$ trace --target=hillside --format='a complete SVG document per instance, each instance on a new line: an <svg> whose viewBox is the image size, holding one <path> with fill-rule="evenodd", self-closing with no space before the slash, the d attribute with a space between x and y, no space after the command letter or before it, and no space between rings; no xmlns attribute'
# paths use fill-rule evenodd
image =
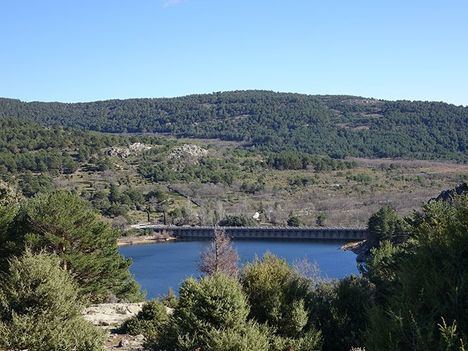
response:
<svg viewBox="0 0 468 351"><path fill-rule="evenodd" d="M147 136L129 136L71 129L58 126L45 127L29 121L0 118L0 181L6 182L27 198L57 188L74 190L116 225L123 226L134 223L150 221L187 225L212 224L228 216L239 215L251 217L258 211L260 223L267 225L285 225L291 215L297 216L303 225L352 226L364 226L370 214L385 204L392 205L402 213L408 213L442 190L467 180L468 165L447 162L357 158L342 160L290 151L273 153L245 147L243 143L213 140Z"/></svg>
<svg viewBox="0 0 468 351"><path fill-rule="evenodd" d="M0 99L0 117L11 117L31 120L48 126L59 125L81 129L117 133L169 133L173 136L199 138L218 138L224 140L239 141L264 151L275 151L293 150L314 154L328 155L335 158L350 157L436 159L467 161L468 127L468 108L437 102L386 101L350 96L319 96L261 91L236 91L174 98L115 100L67 104L63 103L23 102L11 99Z"/></svg>

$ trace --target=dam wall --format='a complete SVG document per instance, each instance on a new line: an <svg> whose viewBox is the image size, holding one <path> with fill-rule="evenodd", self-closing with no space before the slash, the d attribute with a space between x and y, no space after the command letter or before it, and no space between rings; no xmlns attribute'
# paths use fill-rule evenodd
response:
<svg viewBox="0 0 468 351"><path fill-rule="evenodd" d="M320 227L224 227L202 226L169 226L147 225L141 225L137 227L135 225L133 229L153 229L155 232L166 233L176 238L184 240L212 239L215 229L223 229L233 240L248 239L271 239L294 240L364 240L367 236L367 230L364 228L342 228Z"/></svg>

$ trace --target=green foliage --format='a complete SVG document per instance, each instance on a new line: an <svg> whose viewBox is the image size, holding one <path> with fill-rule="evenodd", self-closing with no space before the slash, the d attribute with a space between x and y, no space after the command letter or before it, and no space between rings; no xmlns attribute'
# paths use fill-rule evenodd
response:
<svg viewBox="0 0 468 351"><path fill-rule="evenodd" d="M218 223L220 225L218 226L227 227L231 226L234 227L242 227L255 226L256 224L255 220L252 218L248 217L244 215L228 215Z"/></svg>
<svg viewBox="0 0 468 351"><path fill-rule="evenodd" d="M146 302L143 306L142 310L135 316L125 321L119 330L119 332L133 335L137 335L141 334L155 338L159 336L162 330L166 325L169 319L165 306L162 302L155 300Z"/></svg>
<svg viewBox="0 0 468 351"><path fill-rule="evenodd" d="M438 324L439 330L441 335L440 350L448 351L452 350L457 351L465 351L464 343L462 339L458 338L458 334L456 320L451 325L447 325L447 324L444 318L442 318L442 323Z"/></svg>
<svg viewBox="0 0 468 351"><path fill-rule="evenodd" d="M248 194L255 194L265 189L265 183L263 179L258 179L255 181L243 181L240 187L240 190Z"/></svg>
<svg viewBox="0 0 468 351"><path fill-rule="evenodd" d="M202 183L211 183L216 184L221 183L229 185L233 183L234 178L239 170L239 166L228 159L207 157L201 159L199 163L195 164L190 163L174 165L169 160L161 160L158 155L156 159L146 156L138 167L138 172L144 177L154 182L183 181L187 182L194 181L198 181Z"/></svg>
<svg viewBox="0 0 468 351"><path fill-rule="evenodd" d="M134 188L130 187L125 188L121 187L114 183L111 183L108 192L104 191L98 191L86 197L92 204L94 208L98 209L103 214L110 217L125 216L130 209L135 210L140 210L144 207L145 197L143 193Z"/></svg>
<svg viewBox="0 0 468 351"><path fill-rule="evenodd" d="M179 301L163 334L148 339L148 346L155 350L161 349L170 350L191 350L208 347L214 338L217 344L221 341L219 334L228 331L232 333L238 333L242 336L246 331L247 316L249 312L247 301L237 280L218 274L207 276L198 281L191 278L185 281L179 289Z"/></svg>
<svg viewBox="0 0 468 351"><path fill-rule="evenodd" d="M319 332L309 324L309 317L305 305L305 300L308 296L310 286L300 278L299 274L290 267L285 261L267 253L262 259L246 265L241 273L241 283L251 305L250 318L268 327L280 344L285 342L291 348L297 343L302 343L302 339L315 339L315 343L310 345L311 349L318 346L321 338Z"/></svg>
<svg viewBox="0 0 468 351"><path fill-rule="evenodd" d="M388 206L383 207L377 212L371 216L368 222L368 239L372 244L374 246L379 246L380 242L386 240L394 242L402 242L407 238L406 231L406 225L403 219L401 219L395 210Z"/></svg>
<svg viewBox="0 0 468 351"><path fill-rule="evenodd" d="M6 194L6 198L3 198L0 202L0 272L4 272L8 269L9 263L7 259L12 251L14 251L14 243L9 242L8 237L13 225L14 219L18 212L18 205L10 198Z"/></svg>
<svg viewBox="0 0 468 351"><path fill-rule="evenodd" d="M370 253L370 255L366 260L364 264L359 267L364 276L366 276L370 281L376 285L376 298L381 302L391 293L390 289L394 284L397 278L397 273L395 270L396 259L398 255L403 249L400 245L395 245L388 241L382 241L379 248L373 248Z"/></svg>
<svg viewBox="0 0 468 351"><path fill-rule="evenodd" d="M0 349L39 351L47 350L54 351L94 351L103 350L104 335L94 327L81 316L82 305L77 294L78 289L75 283L65 270L60 267L60 261L58 257L43 253L33 255L30 251L26 251L22 257L12 259L8 273L2 277L0 284Z"/></svg>
<svg viewBox="0 0 468 351"><path fill-rule="evenodd" d="M345 178L348 180L350 180L355 181L359 183L368 184L372 181L372 177L368 174L362 173L358 173L360 174L350 175Z"/></svg>
<svg viewBox="0 0 468 351"><path fill-rule="evenodd" d="M308 176L298 176L290 178L288 182L291 187L306 187L313 184L316 184L317 180L317 178L313 178Z"/></svg>
<svg viewBox="0 0 468 351"><path fill-rule="evenodd" d="M248 297L251 308L250 317L261 323L265 323L272 327L282 330L284 326L288 323L287 316L290 312L291 303L295 301L295 296L290 296L294 294L293 287L293 281L297 276L293 269L283 260L271 254L267 254L261 259L256 259L254 262L246 264L241 272L241 283L245 292ZM300 332L302 327L295 331ZM300 299L295 302L301 302Z"/></svg>
<svg viewBox="0 0 468 351"><path fill-rule="evenodd" d="M288 219L287 221L287 225L293 227L299 227L301 224L299 217L295 215L291 215Z"/></svg>
<svg viewBox="0 0 468 351"><path fill-rule="evenodd" d="M314 330L310 330L304 334L301 338L294 338L275 335L270 336L270 351L283 351L287 350L300 351L312 351L321 350L321 346L322 340L321 333Z"/></svg>
<svg viewBox="0 0 468 351"><path fill-rule="evenodd" d="M281 170L286 169L295 170L302 169L306 169L308 165L308 159L307 155L291 151L287 151L289 152L284 152L276 154L273 154L268 158L267 163L270 167Z"/></svg>
<svg viewBox="0 0 468 351"><path fill-rule="evenodd" d="M266 330L264 330L256 324L251 323L247 323L245 327L241 330L232 330L234 329L220 330L214 329L209 336L209 344L207 349L213 351L269 351L270 349L269 337Z"/></svg>
<svg viewBox="0 0 468 351"><path fill-rule="evenodd" d="M313 322L316 328L322 332L323 338L323 350L349 350L353 347L363 346L363 335L366 330L367 320L367 309L374 304L375 286L365 278L350 276L337 281L325 282L318 285L311 295L309 302L309 314L314 317Z"/></svg>
<svg viewBox="0 0 468 351"><path fill-rule="evenodd" d="M292 150L340 158L344 156L375 157L441 158L467 160L466 146L468 142L466 131L468 108L437 102L385 101L349 96L318 96L260 91L233 91L229 92L187 96L178 98L113 100L75 104L48 103L32 102L28 103L10 99L0 99L0 117L22 118L49 125L61 124L70 127L107 132L152 132L169 133L180 136L246 141L258 148L272 152Z"/></svg>
<svg viewBox="0 0 468 351"><path fill-rule="evenodd" d="M30 248L33 252L39 252L43 250L56 254L60 257L62 266L65 270L69 271L78 284L81 292L94 302L104 301L111 298L116 297L120 299L133 300L142 298L139 288L128 270L131 261L125 259L119 254L116 240L119 233L103 222L94 211L90 209L87 203L76 195L65 191L57 191L50 193L42 194L24 204L9 225L5 234L1 237L4 254L1 261L22 253L26 248Z"/></svg>
<svg viewBox="0 0 468 351"><path fill-rule="evenodd" d="M27 197L31 197L38 193L47 192L53 190L53 185L52 180L49 176L45 175L34 175L30 171L20 177L20 187L23 194Z"/></svg>
<svg viewBox="0 0 468 351"><path fill-rule="evenodd" d="M167 307L171 308L175 308L177 306L178 302L178 298L171 287L169 290L167 294L161 298L161 302Z"/></svg>
<svg viewBox="0 0 468 351"><path fill-rule="evenodd" d="M367 336L368 348L374 350L403 350L407 349L420 350L437 349L438 345L446 344L455 340L468 340L468 269L468 195L453 199L452 204L437 200L425 206L423 213L414 215L411 220L411 238L400 249L393 253L390 265L377 265L377 268L383 267L393 273L386 289L387 293L384 303L374 307L370 313L370 327ZM439 325L443 319L447 326L457 325L457 329L450 331L446 327L442 330ZM455 334L447 339L450 333ZM455 346L447 349L457 349Z"/></svg>
<svg viewBox="0 0 468 351"><path fill-rule="evenodd" d="M272 153L268 156L267 163L270 167L280 170L297 170L311 168L318 172L323 171L338 170L347 169L355 167L355 162L338 160L327 157L314 156L300 152L290 150L277 153Z"/></svg>
<svg viewBox="0 0 468 351"><path fill-rule="evenodd" d="M48 172L54 174L60 173L67 174L75 172L80 164L91 160L91 155L103 157L102 148L126 143L130 139L91 132L82 132L55 127L49 129L33 123L22 120L6 118L0 118L0 164L9 172L14 174L28 171L41 173Z"/></svg>

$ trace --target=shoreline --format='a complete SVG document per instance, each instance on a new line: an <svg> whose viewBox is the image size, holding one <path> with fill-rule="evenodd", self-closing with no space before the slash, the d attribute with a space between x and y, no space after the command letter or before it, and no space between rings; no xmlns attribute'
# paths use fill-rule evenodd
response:
<svg viewBox="0 0 468 351"><path fill-rule="evenodd" d="M135 236L121 237L117 239L117 243L118 247L133 245L139 245L157 243L161 243L174 241L177 239L174 237L168 236L160 237L162 236L152 235L147 235L145 236Z"/></svg>

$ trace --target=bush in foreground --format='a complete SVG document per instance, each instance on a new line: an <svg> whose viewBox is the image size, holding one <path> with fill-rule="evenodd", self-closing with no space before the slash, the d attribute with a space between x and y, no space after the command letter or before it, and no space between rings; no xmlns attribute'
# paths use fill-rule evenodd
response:
<svg viewBox="0 0 468 351"><path fill-rule="evenodd" d="M340 280L334 281L325 281L319 284L312 293L309 303L309 312L314 318L313 322L316 328L320 329L323 335L323 350L349 350L353 347L358 347L363 345L364 341L363 339L367 324L367 308L373 304L375 297L375 286L365 278L353 276L349 276Z"/></svg>
<svg viewBox="0 0 468 351"><path fill-rule="evenodd" d="M202 278L199 282L192 278L185 281L179 291L179 301L162 335L149 336L147 346L154 350L172 350L176 351L201 349L206 350L263 350L257 346L265 339L258 336L262 333L254 325L247 322L249 310L246 298L237 280L219 273Z"/></svg>
<svg viewBox="0 0 468 351"><path fill-rule="evenodd" d="M311 324L311 318L306 307L310 294L312 285L302 277L285 261L271 254L266 254L262 259L246 265L241 273L241 283L251 306L250 318L268 329L271 350L287 350L304 351L320 349L321 341L321 333Z"/></svg>
<svg viewBox="0 0 468 351"><path fill-rule="evenodd" d="M369 315L369 330L367 334L367 348L371 350L463 350L468 340L468 194L456 198L451 202L435 201L425 206L423 213L413 215L411 222L411 239L397 250L387 253L387 259L370 268L383 270L391 273L392 280L386 282L386 292L382 303L373 307ZM388 274L371 274L380 277ZM376 284L381 284L379 279Z"/></svg>
<svg viewBox="0 0 468 351"><path fill-rule="evenodd" d="M135 316L124 322L119 331L119 332L134 335L142 334L148 336L155 337L161 333L162 329L168 321L169 319L166 308L162 302L155 300L146 302L143 306L142 310Z"/></svg>
<svg viewBox="0 0 468 351"><path fill-rule="evenodd" d="M27 250L23 256L13 259L8 272L0 282L0 349L39 351L96 351L101 350L104 341L102 333L84 319L80 313L82 306L77 294L77 287L67 272L60 267L60 261L58 257L43 253L34 255Z"/></svg>

